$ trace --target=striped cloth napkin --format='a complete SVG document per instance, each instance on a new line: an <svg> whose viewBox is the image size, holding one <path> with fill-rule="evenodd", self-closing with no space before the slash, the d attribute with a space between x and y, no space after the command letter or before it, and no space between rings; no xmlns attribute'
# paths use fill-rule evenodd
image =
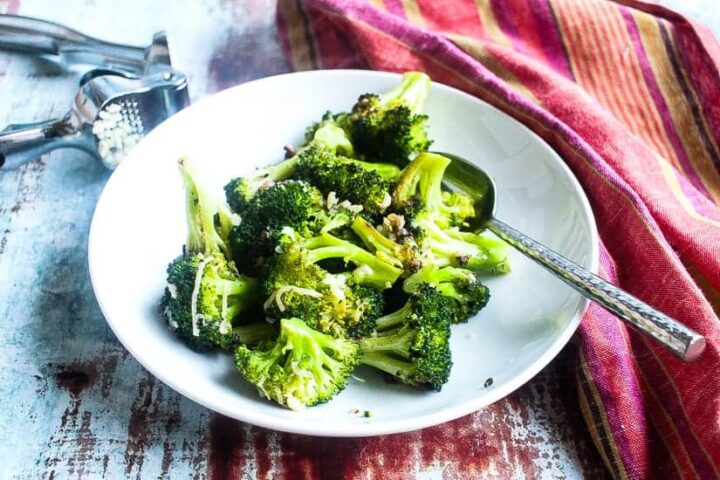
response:
<svg viewBox="0 0 720 480"><path fill-rule="evenodd" d="M591 202L601 235L601 275L705 335L710 343L701 360L686 365L597 306L589 308L579 330L576 374L580 405L592 437L610 473L617 478L717 478L720 474L720 161L720 47L705 28L664 7L637 0L307 0L279 0L278 25L288 57L294 69L359 68L392 71L423 70L435 80L474 94L526 124L559 152L581 182Z"/></svg>

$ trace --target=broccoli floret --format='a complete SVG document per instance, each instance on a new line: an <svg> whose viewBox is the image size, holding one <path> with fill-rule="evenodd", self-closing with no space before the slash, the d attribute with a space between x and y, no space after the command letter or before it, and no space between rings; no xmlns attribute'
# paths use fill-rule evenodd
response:
<svg viewBox="0 0 720 480"><path fill-rule="evenodd" d="M348 133L356 151L369 160L399 163L418 152L427 150L431 143L426 131L427 116L422 113L430 86L430 80L427 75L417 72L410 72L403 75L401 82L393 89L382 95L368 94L361 95L349 114L338 117L338 122Z"/></svg>
<svg viewBox="0 0 720 480"><path fill-rule="evenodd" d="M296 316L302 318L313 328L332 335L362 336L372 331L374 327L374 320L382 314L384 301L381 292L375 288L357 284L350 273L332 274L315 264L313 254L304 246L305 240L286 232L284 240L280 246L279 252L270 258L263 269L263 290L268 299L265 304L265 310L268 317L279 318Z"/></svg>
<svg viewBox="0 0 720 480"><path fill-rule="evenodd" d="M360 344L361 354L361 363L374 367L391 375L406 384L439 391L449 378L452 362L449 342L450 336L451 313L448 307L448 299L432 286L425 284L418 287L402 308L377 320L377 335L361 339Z"/></svg>
<svg viewBox="0 0 720 480"><path fill-rule="evenodd" d="M225 186L226 199L231 208L238 214L243 214L256 193L272 186L277 182L291 178L295 175L298 162L302 158L310 158L321 154L333 157L337 155L345 155L352 156L353 148L345 132L330 119L324 120L311 129L313 138L293 156L278 164L262 169L251 176L235 178Z"/></svg>
<svg viewBox="0 0 720 480"><path fill-rule="evenodd" d="M258 283L256 279L238 274L232 265L226 261L222 255L212 254L208 256L199 253L179 257L167 267L167 286L161 304L161 310L170 326L181 339L192 348L200 351L218 348L229 350L242 341L233 328L233 320L241 313L255 306L258 293Z"/></svg>
<svg viewBox="0 0 720 480"><path fill-rule="evenodd" d="M433 266L428 266L407 278L403 285L404 292L412 293L425 284L429 284L433 286L445 296L454 300L451 310L453 318L453 323L463 323L486 306L490 297L489 289L481 282L477 275L466 269L451 267L446 267L438 269Z"/></svg>
<svg viewBox="0 0 720 480"><path fill-rule="evenodd" d="M237 348L235 354L235 363L241 374L251 383L256 386L262 396L291 409L296 410L326 402L344 389L347 377L351 374L358 361L358 345L351 340L333 337L314 330L299 318L289 318L280 320L280 332L277 340L263 347L251 350L242 345Z"/></svg>
<svg viewBox="0 0 720 480"><path fill-rule="evenodd" d="M404 218L410 221L410 228L413 232L417 243L432 255L431 263L438 267L451 266L464 267L476 272L489 273L504 273L510 270L508 260L509 248L505 242L487 235L461 231L459 227L465 220L474 214L471 200L460 193L447 193L442 191L442 179L450 160L443 156L423 151L402 172L398 178L393 193L393 205L395 209L404 213Z"/></svg>
<svg viewBox="0 0 720 480"><path fill-rule="evenodd" d="M246 209L257 192L267 188L273 185L277 182L290 178L294 170L297 160L295 156L280 163L260 170L249 176L239 177L232 179L224 188L227 202L233 211L238 214L243 215Z"/></svg>
<svg viewBox="0 0 720 480"><path fill-rule="evenodd" d="M399 243L392 240L384 235L364 218L357 216L352 223L352 229L368 248L372 250L378 257L398 267L403 269L405 273L413 273L420 269L423 263L423 259L416 245L409 241Z"/></svg>
<svg viewBox="0 0 720 480"><path fill-rule="evenodd" d="M183 255L171 262L167 270L167 285L160 307L162 313L180 338L193 348L203 350L218 347L229 350L239 341L233 332L233 320L241 313L253 307L256 303L258 284L256 279L238 274L233 263L228 261L224 254L229 251L227 235L233 219L226 206L212 197L207 188L200 182L194 168L187 159L181 159L179 163L182 177L185 184L188 233Z"/></svg>
<svg viewBox="0 0 720 480"><path fill-rule="evenodd" d="M214 197L199 177L195 167L187 158L181 158L178 162L185 189L186 203L187 235L185 246L187 254L201 253L208 254L220 252L226 255L230 255L228 237L233 226L237 222L226 204Z"/></svg>
<svg viewBox="0 0 720 480"><path fill-rule="evenodd" d="M297 180L286 180L261 190L250 200L245 209L240 224L233 228L230 235L234 257L239 267L252 271L257 268L253 261L272 253L278 244L279 238L285 228L290 228L301 235L308 236L315 232L323 225L325 217L323 199L319 190L306 182Z"/></svg>
<svg viewBox="0 0 720 480"><path fill-rule="evenodd" d="M326 195L333 191L340 199L347 200L354 204L362 206L364 211L370 214L374 214L384 211L390 204L391 199L388 192L392 182L385 177L394 178L398 173L393 166L385 164L373 164L337 156L326 148L316 145L312 145L299 154L295 174L297 178L305 180L316 186Z"/></svg>
<svg viewBox="0 0 720 480"><path fill-rule="evenodd" d="M269 318L293 317L302 315L307 324L315 330L335 336L343 336L358 338L372 333L374 329L374 322L382 313L384 301L382 293L371 287L360 285L343 283L344 276L328 274L325 282L318 285L313 289L289 285L283 286L271 294L265 308L266 314ZM326 283L341 280L336 284Z"/></svg>
<svg viewBox="0 0 720 480"><path fill-rule="evenodd" d="M460 192L448 192L442 190L443 175L451 160L446 157L428 152L423 152L404 168L397 180L392 194L394 207L400 211L414 208L418 205L431 216L434 221L442 228L450 226L460 226L468 218L474 217L475 213L472 198Z"/></svg>
<svg viewBox="0 0 720 480"><path fill-rule="evenodd" d="M327 111L323 116L321 121L313 124L306 130L304 147L312 144L321 145L327 148L337 154L352 157L354 154L354 148L346 133L337 123L337 116L334 116L331 112Z"/></svg>
<svg viewBox="0 0 720 480"><path fill-rule="evenodd" d="M501 240L482 233L461 232L457 227L443 229L438 226L427 212L422 211L416 215L411 224L416 240L423 248L430 252L432 259L430 263L439 268L449 266L466 268L477 273L490 274L506 273L510 271L509 256L509 246Z"/></svg>

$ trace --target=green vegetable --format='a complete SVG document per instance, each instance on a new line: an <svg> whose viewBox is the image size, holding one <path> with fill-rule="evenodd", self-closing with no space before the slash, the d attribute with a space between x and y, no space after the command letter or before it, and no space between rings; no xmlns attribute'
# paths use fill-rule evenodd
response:
<svg viewBox="0 0 720 480"><path fill-rule="evenodd" d="M372 215L384 211L390 204L389 190L393 179L399 174L399 170L396 166L388 164L374 164L338 156L327 149L316 145L311 145L299 154L295 174L299 178L307 181L315 185L327 196L333 191L337 199L341 201L346 200L353 204L362 206L364 211Z"/></svg>
<svg viewBox="0 0 720 480"><path fill-rule="evenodd" d="M356 151L369 160L395 163L399 163L419 152L427 150L432 142L427 136L426 127L428 117L422 113L430 86L430 80L427 75L417 72L411 72L403 75L401 82L393 89L381 95L369 93L361 95L349 114L338 116L337 121L347 131Z"/></svg>
<svg viewBox="0 0 720 480"><path fill-rule="evenodd" d="M226 199L233 211L242 215L255 195L260 191L270 187L277 182L288 179L294 175L298 163L301 158L309 159L318 156L353 155L352 145L343 130L330 122L322 122L313 132L313 139L297 153L290 158L278 164L260 170L251 176L234 178L225 187Z"/></svg>
<svg viewBox="0 0 720 480"><path fill-rule="evenodd" d="M481 282L477 275L466 269L450 267L437 268L429 265L406 279L403 285L405 292L412 293L421 288L425 284L429 284L436 288L441 294L453 301L449 306L452 316L453 323L463 323L476 314L486 306L490 297L489 289Z"/></svg>
<svg viewBox="0 0 720 480"><path fill-rule="evenodd" d="M178 336L191 347L198 350L205 350L214 348L231 349L241 340L233 329L233 322L242 313L253 308L258 302L258 283L255 279L238 273L233 263L228 261L223 252L229 251L226 233L232 219L225 205L215 200L205 187L199 182L193 166L184 158L179 164L186 188L188 234L183 255L174 260L167 268L167 286L160 304L161 311Z"/></svg>
<svg viewBox="0 0 720 480"><path fill-rule="evenodd" d="M508 255L509 247L499 239L482 234L461 231L460 226L466 219L474 214L471 201L459 193L446 196L442 190L442 179L450 160L443 156L423 151L403 171L397 180L393 194L393 204L395 209L404 213L415 236L416 242L433 256L430 263L438 267L451 266L462 267L481 273L504 273L509 271Z"/></svg>
<svg viewBox="0 0 720 480"><path fill-rule="evenodd" d="M384 303L383 296L377 289L355 283L349 273L332 274L315 264L311 255L303 245L303 240L298 241L294 238L287 238L276 255L271 258L265 266L263 274L263 291L268 299L265 305L266 315L271 318L296 317L302 318L314 329L337 336L342 335L353 337L365 336L374 330L374 320L382 314Z"/></svg>
<svg viewBox="0 0 720 480"><path fill-rule="evenodd" d="M387 373L405 384L439 391L448 380L452 364L449 340L452 315L448 306L448 299L432 286L426 284L418 287L401 309L386 315L377 320L377 335L361 339L360 346L362 354L361 363L371 366Z"/></svg>
<svg viewBox="0 0 720 480"><path fill-rule="evenodd" d="M278 338L254 350L240 344L235 353L235 362L240 373L252 384L256 386L261 396L267 398L291 409L296 410L326 402L346 387L346 378L350 376L358 361L358 347L356 343L347 339L334 337L315 331L299 318L288 318L280 321L280 330Z"/></svg>
<svg viewBox="0 0 720 480"><path fill-rule="evenodd" d="M472 198L463 192L443 190L443 181L450 159L428 152L427 118L423 110L431 82L424 73L410 72L391 90L383 94L366 93L360 97L350 112L328 113L307 129L304 143L296 150L288 147L289 159L246 176L232 179L224 188L225 201L214 196L186 158L179 161L186 194L187 237L182 255L168 264L166 288L160 303L160 311L177 336L192 349L232 351L238 372L264 397L284 407L297 410L328 401L346 387L347 379L360 362L410 386L438 391L448 381L453 363L450 348L451 325L467 321L485 307L491 296L480 275L509 272L508 245L493 236L466 230L475 212ZM356 409L355 413L370 418L373 412Z"/></svg>

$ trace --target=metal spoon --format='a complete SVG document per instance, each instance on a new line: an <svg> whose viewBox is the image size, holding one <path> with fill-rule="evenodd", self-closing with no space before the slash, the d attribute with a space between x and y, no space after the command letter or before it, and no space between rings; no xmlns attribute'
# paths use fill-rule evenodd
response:
<svg viewBox="0 0 720 480"><path fill-rule="evenodd" d="M0 132L0 166L10 167L33 159L46 152L59 148L77 148L91 153L109 169L115 169L124 156L139 140L160 123L189 104L186 78L181 72L169 70L140 78L129 78L117 72L100 70L92 70L80 80L80 87L70 111L62 118L31 124L9 126Z"/></svg>
<svg viewBox="0 0 720 480"><path fill-rule="evenodd" d="M495 185L493 180L486 172L461 157L443 152L434 152L452 160L446 171L445 179L448 183L470 195L475 202L476 216L469 222L472 230L487 229L528 257L549 270L571 287L588 298L598 303L643 333L655 339L684 361L694 361L700 356L706 345L706 340L703 336L662 313L633 296L610 283L494 217L495 209Z"/></svg>

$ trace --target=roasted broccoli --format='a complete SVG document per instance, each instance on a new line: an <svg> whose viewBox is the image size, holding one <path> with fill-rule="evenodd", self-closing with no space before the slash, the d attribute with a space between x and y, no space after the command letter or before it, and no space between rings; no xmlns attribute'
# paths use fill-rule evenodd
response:
<svg viewBox="0 0 720 480"><path fill-rule="evenodd" d="M429 152L423 152L404 168L397 180L392 195L393 206L402 212L419 208L426 212L437 225L442 228L462 225L466 219L475 215L472 199L463 193L443 191L442 184L445 171L450 162L449 158Z"/></svg>
<svg viewBox="0 0 720 480"><path fill-rule="evenodd" d="M360 339L361 363L374 367L391 375L406 384L439 391L448 380L452 364L449 340L452 316L448 304L448 299L432 286L427 284L418 287L402 308L378 319L376 323L377 335Z"/></svg>
<svg viewBox="0 0 720 480"><path fill-rule="evenodd" d="M225 186L225 202L213 196L186 159L179 162L186 193L187 237L182 254L167 267L167 284L159 309L178 337L193 349L233 352L237 370L267 398L294 411L328 401L341 391L358 363L368 365L409 386L439 391L449 379L451 367L450 337L452 324L465 322L487 305L490 294L480 275L509 272L507 244L487 234L470 231L478 192L457 191L471 187L458 183L452 191L443 187L450 159L428 151L427 118L423 111L430 84L425 73L406 73L397 87L381 95L369 93L360 96L350 112L328 113L307 129L304 142L296 148L285 146L286 160L245 177L235 178Z"/></svg>
<svg viewBox="0 0 720 480"><path fill-rule="evenodd" d="M401 163L418 152L427 150L431 143L426 131L427 116L422 113L430 86L430 80L427 75L417 72L404 74L399 85L382 95L367 93L359 97L349 114L337 116L337 122L347 131L356 151L368 160Z"/></svg>
<svg viewBox="0 0 720 480"><path fill-rule="evenodd" d="M304 148L313 144L319 144L327 147L335 153L342 156L352 157L354 153L354 148L345 131L338 125L336 116L327 111L323 116L321 121L314 123L306 130Z"/></svg>
<svg viewBox="0 0 720 480"><path fill-rule="evenodd" d="M383 313L383 296L377 289L358 284L347 273L331 274L311 261L307 251L300 242L290 239L283 243L278 253L269 259L264 268L262 287L267 299L265 306L266 315L270 318L297 317L303 318L312 328L335 336L342 335L357 337L366 335L374 329L374 320Z"/></svg>
<svg viewBox="0 0 720 480"><path fill-rule="evenodd" d="M173 261L167 268L167 285L161 304L161 310L170 325L181 339L195 349L204 350L216 347L229 350L240 341L233 329L233 320L241 313L257 305L258 285L256 279L239 274L232 263L227 260L223 253L228 250L228 243L224 233L227 229L225 222L230 223L232 219L225 205L215 200L201 183L189 162L183 159L179 164L185 184L188 230L184 254Z"/></svg>
<svg viewBox="0 0 720 480"><path fill-rule="evenodd" d="M368 248L372 250L378 257L402 269L408 274L415 272L420 269L424 261L415 243L407 241L398 243L383 234L365 219L357 215L352 224L352 229Z"/></svg>
<svg viewBox="0 0 720 480"><path fill-rule="evenodd" d="M352 280L356 283L373 287L381 290L390 288L395 281L400 277L402 270L380 257L349 241L337 237L324 230L318 235L304 241L302 246L307 250L306 257L312 264L328 259L341 259L348 263L354 263L355 267L350 273Z"/></svg>
<svg viewBox="0 0 720 480"><path fill-rule="evenodd" d="M463 323L476 314L486 306L490 297L489 290L480 280L477 275L466 269L451 267L437 268L433 266L427 266L404 280L403 289L408 293L412 293L426 284L432 285L445 296L453 300L450 308L452 315L453 323Z"/></svg>
<svg viewBox="0 0 720 480"><path fill-rule="evenodd" d="M463 194L459 193L443 195L442 186L443 175L450 160L443 156L423 151L403 171L398 178L393 193L393 207L410 218L410 227L418 244L432 255L431 263L438 267L451 266L464 267L476 272L489 273L504 273L509 271L508 255L509 247L503 241L487 235L461 231L458 225L462 224L466 218L475 214L470 199L463 200Z"/></svg>
<svg viewBox="0 0 720 480"><path fill-rule="evenodd" d="M306 182L298 180L287 180L276 183L269 187L258 191L246 205L240 224L232 228L230 238L235 260L240 268L253 272L258 268L257 262L273 252L283 231L289 228L303 236L310 236L322 227L325 215L323 197L318 189Z"/></svg>
<svg viewBox="0 0 720 480"><path fill-rule="evenodd" d="M296 410L326 402L345 388L347 376L350 376L359 359L358 346L354 341L342 338L335 338L312 329L303 320L296 318L289 318L280 320L280 331L277 339L252 350L243 345L238 346L235 353L235 363L241 374L251 383L256 386L262 396L288 408Z"/></svg>
<svg viewBox="0 0 720 480"><path fill-rule="evenodd" d="M318 187L326 196L333 192L339 200L346 200L353 204L362 206L364 211L372 215L384 211L391 203L389 192L391 181L400 171L395 166L386 164L372 164L335 155L326 148L315 145L311 145L298 154L298 159L295 172L296 177L307 181Z"/></svg>
<svg viewBox="0 0 720 480"><path fill-rule="evenodd" d="M333 158L337 155L352 155L353 151L351 143L343 130L330 121L319 124L317 129L313 133L313 139L291 157L278 164L260 170L251 176L239 177L232 180L225 186L225 193L228 204L234 212L243 215L245 211L255 194L262 190L270 187L277 182L288 179L295 176L298 162L302 159L310 159L315 157L324 158Z"/></svg>

